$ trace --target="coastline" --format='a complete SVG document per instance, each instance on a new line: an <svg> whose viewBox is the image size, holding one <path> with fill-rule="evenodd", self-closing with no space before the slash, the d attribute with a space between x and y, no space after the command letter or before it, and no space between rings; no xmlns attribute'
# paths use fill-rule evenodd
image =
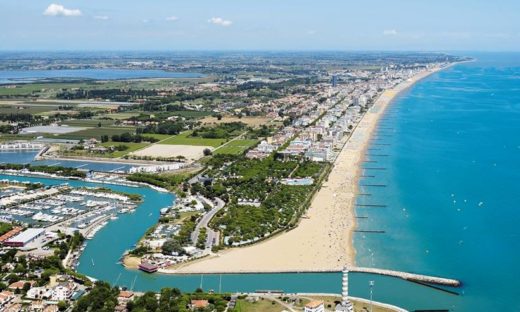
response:
<svg viewBox="0 0 520 312"><path fill-rule="evenodd" d="M308 218L301 219L300 224L294 229L276 236L263 242L249 246L227 250L215 255L180 265L174 269L161 269L161 273L171 274L210 273L270 272L277 271L341 270L344 266L355 266L355 249L353 245L353 232L356 228L355 215L355 203L361 171L360 165L364 158L365 153L379 120L387 108L398 95L419 81L438 71L450 67L446 66L423 71L413 77L382 93L371 108L365 113L341 151L336 160L329 176L315 196L307 212Z"/></svg>

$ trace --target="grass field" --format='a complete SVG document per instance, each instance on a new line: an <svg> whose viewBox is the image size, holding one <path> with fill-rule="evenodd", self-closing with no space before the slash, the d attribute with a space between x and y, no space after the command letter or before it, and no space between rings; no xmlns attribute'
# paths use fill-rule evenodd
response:
<svg viewBox="0 0 520 312"><path fill-rule="evenodd" d="M75 88L85 88L93 84L87 83L30 83L26 84L20 84L16 85L16 88L9 88L5 86L0 86L0 96L8 95L11 96L16 96L36 94L48 92L54 90L56 91L60 89Z"/></svg>
<svg viewBox="0 0 520 312"><path fill-rule="evenodd" d="M36 135L30 134L26 135L14 134L0 134L0 142L12 141L25 140L32 140L36 138Z"/></svg>
<svg viewBox="0 0 520 312"><path fill-rule="evenodd" d="M224 146L222 146L214 151L215 154L229 154L238 155L243 153L250 147L255 145L258 141L256 140L235 140L230 142Z"/></svg>
<svg viewBox="0 0 520 312"><path fill-rule="evenodd" d="M116 158L121 157L127 154L135 151L145 147L149 145L149 143L132 143L112 142L106 142L101 144L103 146L107 147L111 146L124 145L128 147L128 149L123 151L116 151L112 153L111 153L109 157Z"/></svg>
<svg viewBox="0 0 520 312"><path fill-rule="evenodd" d="M0 113L5 114L12 114L10 113L17 114L15 113L23 114L21 113L28 114L40 114L52 111L57 110L57 106L32 105L21 105L11 104L7 105L3 104L1 105L0 106Z"/></svg>
<svg viewBox="0 0 520 312"><path fill-rule="evenodd" d="M267 125L271 122L272 118L262 117L245 117L239 118L235 116L225 116L220 119L222 120L219 120L215 117L208 116L201 120L202 124L216 124L236 122L241 122L246 124L249 126L254 127L258 127L262 125Z"/></svg>
<svg viewBox="0 0 520 312"><path fill-rule="evenodd" d="M203 111L181 110L183 111L169 111L168 114L184 117L189 117L200 118L208 116L212 114L211 112Z"/></svg>
<svg viewBox="0 0 520 312"><path fill-rule="evenodd" d="M88 127L97 127L100 122L102 126L103 127L109 127L114 125L114 121L110 120L105 120L87 119L83 119L81 120L67 120L63 122L62 123L62 124L71 126Z"/></svg>
<svg viewBox="0 0 520 312"><path fill-rule="evenodd" d="M116 134L121 134L127 132L133 133L135 130L135 128L123 127L102 127L98 128L96 127L75 132L56 136L51 136L49 137L64 139L78 139L76 140L84 139L88 139L93 138L100 139L102 135L107 135L110 137Z"/></svg>
<svg viewBox="0 0 520 312"><path fill-rule="evenodd" d="M151 137L161 141L162 140L164 140L173 137L173 135L165 134L159 134L143 133L142 136L147 137Z"/></svg>
<svg viewBox="0 0 520 312"><path fill-rule="evenodd" d="M13 88L5 86L0 86L0 96L12 96L37 95L42 95L51 96L56 94L61 89L81 88L89 90L94 89L128 88L139 89L158 89L177 84L191 84L195 82L212 82L216 77L209 76L202 78L179 78L157 79L125 80L102 81L98 82L94 81L62 82L35 83L19 84L11 84L17 86Z"/></svg>
<svg viewBox="0 0 520 312"><path fill-rule="evenodd" d="M250 302L246 300L238 300L234 311L239 312L279 312L284 311L284 307L276 302L264 299L263 301L261 299L255 302Z"/></svg>
<svg viewBox="0 0 520 312"><path fill-rule="evenodd" d="M223 144L227 140L223 139L209 139L197 137L188 137L193 131L185 131L162 142L160 144L183 145L206 146L218 147Z"/></svg>
<svg viewBox="0 0 520 312"><path fill-rule="evenodd" d="M123 113L113 113L105 114L101 117L111 118L117 120L121 120L131 118L131 117L135 117L140 115L140 113L136 112L125 112Z"/></svg>

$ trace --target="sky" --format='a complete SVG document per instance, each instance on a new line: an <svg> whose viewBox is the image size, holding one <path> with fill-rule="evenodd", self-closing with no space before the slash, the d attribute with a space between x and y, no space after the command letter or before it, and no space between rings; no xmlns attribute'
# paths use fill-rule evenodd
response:
<svg viewBox="0 0 520 312"><path fill-rule="evenodd" d="M460 50L487 51L520 51L520 0L295 0L36 0L0 0L0 50L249 50L377 50L452 51Z"/></svg>

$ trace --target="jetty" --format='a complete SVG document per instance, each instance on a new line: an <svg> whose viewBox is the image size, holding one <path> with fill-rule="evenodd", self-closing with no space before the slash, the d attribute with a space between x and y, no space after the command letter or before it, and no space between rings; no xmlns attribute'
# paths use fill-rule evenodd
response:
<svg viewBox="0 0 520 312"><path fill-rule="evenodd" d="M433 284L446 286L457 287L461 286L461 282L455 279L452 279L425 275L400 271L391 270L374 268L360 267L348 267L349 271L352 272L365 273L396 277L413 282Z"/></svg>
<svg viewBox="0 0 520 312"><path fill-rule="evenodd" d="M348 269L349 272L373 274L394 277L416 283L425 285L425 284L446 286L453 287L459 287L462 285L461 281L454 279L426 275L385 269L349 266ZM176 270L158 269L160 273L184 275L199 275L204 274L208 275L227 274L271 274L300 273L341 273L342 269L320 270L247 270L225 271L214 271L212 270L208 271L202 270L198 271L180 272Z"/></svg>

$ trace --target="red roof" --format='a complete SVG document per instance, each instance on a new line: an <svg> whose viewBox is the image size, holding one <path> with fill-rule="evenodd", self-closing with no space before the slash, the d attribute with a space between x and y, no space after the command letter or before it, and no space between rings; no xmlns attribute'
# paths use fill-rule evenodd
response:
<svg viewBox="0 0 520 312"><path fill-rule="evenodd" d="M209 304L208 300L191 300L191 305L195 308L204 308L208 306Z"/></svg>

